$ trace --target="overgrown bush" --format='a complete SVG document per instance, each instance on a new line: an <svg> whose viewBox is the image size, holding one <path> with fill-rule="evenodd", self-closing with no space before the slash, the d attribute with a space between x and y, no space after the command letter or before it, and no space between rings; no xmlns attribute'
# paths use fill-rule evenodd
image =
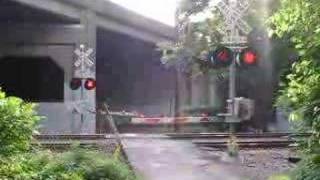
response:
<svg viewBox="0 0 320 180"><path fill-rule="evenodd" d="M20 155L1 161L0 168L0 179L14 179L29 180L33 179L60 180L111 180L135 180L137 179L134 173L126 164L111 156L109 156L104 153L92 150L84 149L76 149L71 151L62 153L53 153L49 151L45 151Z"/></svg>
<svg viewBox="0 0 320 180"><path fill-rule="evenodd" d="M18 152L22 152L29 149L33 133L38 123L41 118L37 114L35 110L34 110L36 105L31 103L25 103L22 99L15 97L6 97L5 93L0 90L0 155L6 156L18 153Z"/></svg>

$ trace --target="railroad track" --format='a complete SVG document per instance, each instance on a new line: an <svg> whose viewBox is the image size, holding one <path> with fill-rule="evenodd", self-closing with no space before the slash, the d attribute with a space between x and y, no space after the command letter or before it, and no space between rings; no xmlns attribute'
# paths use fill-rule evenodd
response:
<svg viewBox="0 0 320 180"><path fill-rule="evenodd" d="M236 142L239 148L284 148L295 147L289 145L294 145L295 141L291 140L279 139L281 140L270 140L262 139L260 140L251 140L247 141L239 140ZM214 148L223 149L228 147L228 142L226 141L211 142L209 141L207 142L192 142L196 145L200 147Z"/></svg>
<svg viewBox="0 0 320 180"><path fill-rule="evenodd" d="M296 147L296 139L301 138L299 139L306 137L311 134L306 133L302 134L282 133L263 133L259 134L247 133L238 133L233 135L236 139L236 142L239 148L287 148ZM175 139L188 140L192 141L192 143L202 148L213 148L224 149L228 147L228 142L230 138L230 134L226 133L208 133L200 134L188 133L186 134L169 134L167 135Z"/></svg>
<svg viewBox="0 0 320 180"><path fill-rule="evenodd" d="M180 133L168 133L166 135L172 138L179 139L214 139L229 138L231 134L227 133ZM305 137L311 134L305 133L296 134L290 133L258 133L260 134L254 133L235 133L237 134L232 134L237 138L285 138L304 137Z"/></svg>
<svg viewBox="0 0 320 180"><path fill-rule="evenodd" d="M45 140L95 140L108 138L106 134L72 134L42 134L40 135L34 135L33 137L38 140L40 141Z"/></svg>
<svg viewBox="0 0 320 180"><path fill-rule="evenodd" d="M238 133L234 134L237 143L240 148L287 148L291 145L295 143L294 138L302 138L310 135L306 133L304 134L278 133L264 133L260 134L246 133ZM122 134L121 137L125 139L150 138L164 138L168 139L190 141L194 144L200 147L211 148L226 148L228 145L228 141L231 134L225 133L205 133L201 134L197 133L187 133L181 134L171 133L169 134L152 135L134 134ZM44 147L52 148L56 147L59 148L68 147L76 142L82 146L94 146L103 144L107 141L111 141L115 139L115 136L107 134L93 134L91 135L35 135L34 138Z"/></svg>
<svg viewBox="0 0 320 180"><path fill-rule="evenodd" d="M226 138L230 137L230 133L166 133L164 134L153 135L147 134L122 134L120 135L124 138L158 138L162 137L177 139L185 139L206 138L214 139L219 138ZM84 140L92 140L109 138L113 138L115 137L111 134L42 134L32 136L36 139L40 140L53 139L51 140L57 139ZM298 134L288 133L262 133L258 134L254 133L237 133L232 135L236 136L234 137L241 138L258 138L279 137L304 137L310 135L309 133L302 133Z"/></svg>

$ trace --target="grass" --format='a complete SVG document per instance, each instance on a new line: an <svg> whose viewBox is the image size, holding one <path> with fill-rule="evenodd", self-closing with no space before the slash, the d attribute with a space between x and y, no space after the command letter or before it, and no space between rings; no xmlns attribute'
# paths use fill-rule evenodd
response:
<svg viewBox="0 0 320 180"><path fill-rule="evenodd" d="M292 179L288 176L290 175L284 174L276 174L278 175L274 175L268 178L268 180L290 180Z"/></svg>

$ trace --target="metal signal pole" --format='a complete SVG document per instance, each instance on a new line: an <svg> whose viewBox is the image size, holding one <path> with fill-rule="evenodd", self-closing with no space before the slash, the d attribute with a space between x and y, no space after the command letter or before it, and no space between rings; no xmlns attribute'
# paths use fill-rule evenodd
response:
<svg viewBox="0 0 320 180"><path fill-rule="evenodd" d="M236 97L236 62L236 58L237 56L235 52L233 55L233 61L229 68L229 101L228 108L230 116L231 117L229 117L232 122L230 122L229 129L230 132L233 133L236 131L236 126L234 122L236 118L235 116L234 101Z"/></svg>

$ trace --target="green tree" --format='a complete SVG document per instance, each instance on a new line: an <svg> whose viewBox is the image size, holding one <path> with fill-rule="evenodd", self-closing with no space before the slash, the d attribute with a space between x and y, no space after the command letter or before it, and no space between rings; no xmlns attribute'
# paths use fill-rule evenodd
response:
<svg viewBox="0 0 320 180"><path fill-rule="evenodd" d="M319 62L320 58L320 1L316 0L281 0L281 6L270 20L271 32L275 34L291 44L291 46L298 50L300 56L300 60L292 65L291 72L286 77L282 84L280 94L277 101L277 105L286 109L294 128L300 132L311 132L311 136L307 140L300 143L300 146L304 153L305 157L293 174L293 179L304 180L315 180L320 179L319 175L320 167L320 117L320 66Z"/></svg>
<svg viewBox="0 0 320 180"><path fill-rule="evenodd" d="M270 21L272 27L271 31L280 37L287 40L298 50L301 57L299 61L294 63L291 70L292 71L286 78L282 86L278 100L278 105L286 108L290 114L290 119L296 124L298 124L299 130L304 132L307 130L313 133L309 140L306 150L311 153L314 152L319 152L320 143L318 139L320 138L320 113L319 109L320 101L320 86L319 82L320 78L319 54L320 42L320 18L320 2L315 0L282 0L280 9L273 15Z"/></svg>
<svg viewBox="0 0 320 180"><path fill-rule="evenodd" d="M203 55L206 55L209 50L219 45L222 36L217 27L222 25L222 19L218 12L216 8L209 8L209 0L200 0L196 1L184 0L181 1L176 13L176 20L177 24L176 29L178 33L177 41L173 43L163 43L159 44L160 49L164 51L164 55L162 59L163 64L170 66L175 66L185 72L189 72L193 70L193 69L200 70L197 61L203 58ZM191 20L205 11L209 14L214 14L219 16L206 17L202 20L198 21Z"/></svg>

